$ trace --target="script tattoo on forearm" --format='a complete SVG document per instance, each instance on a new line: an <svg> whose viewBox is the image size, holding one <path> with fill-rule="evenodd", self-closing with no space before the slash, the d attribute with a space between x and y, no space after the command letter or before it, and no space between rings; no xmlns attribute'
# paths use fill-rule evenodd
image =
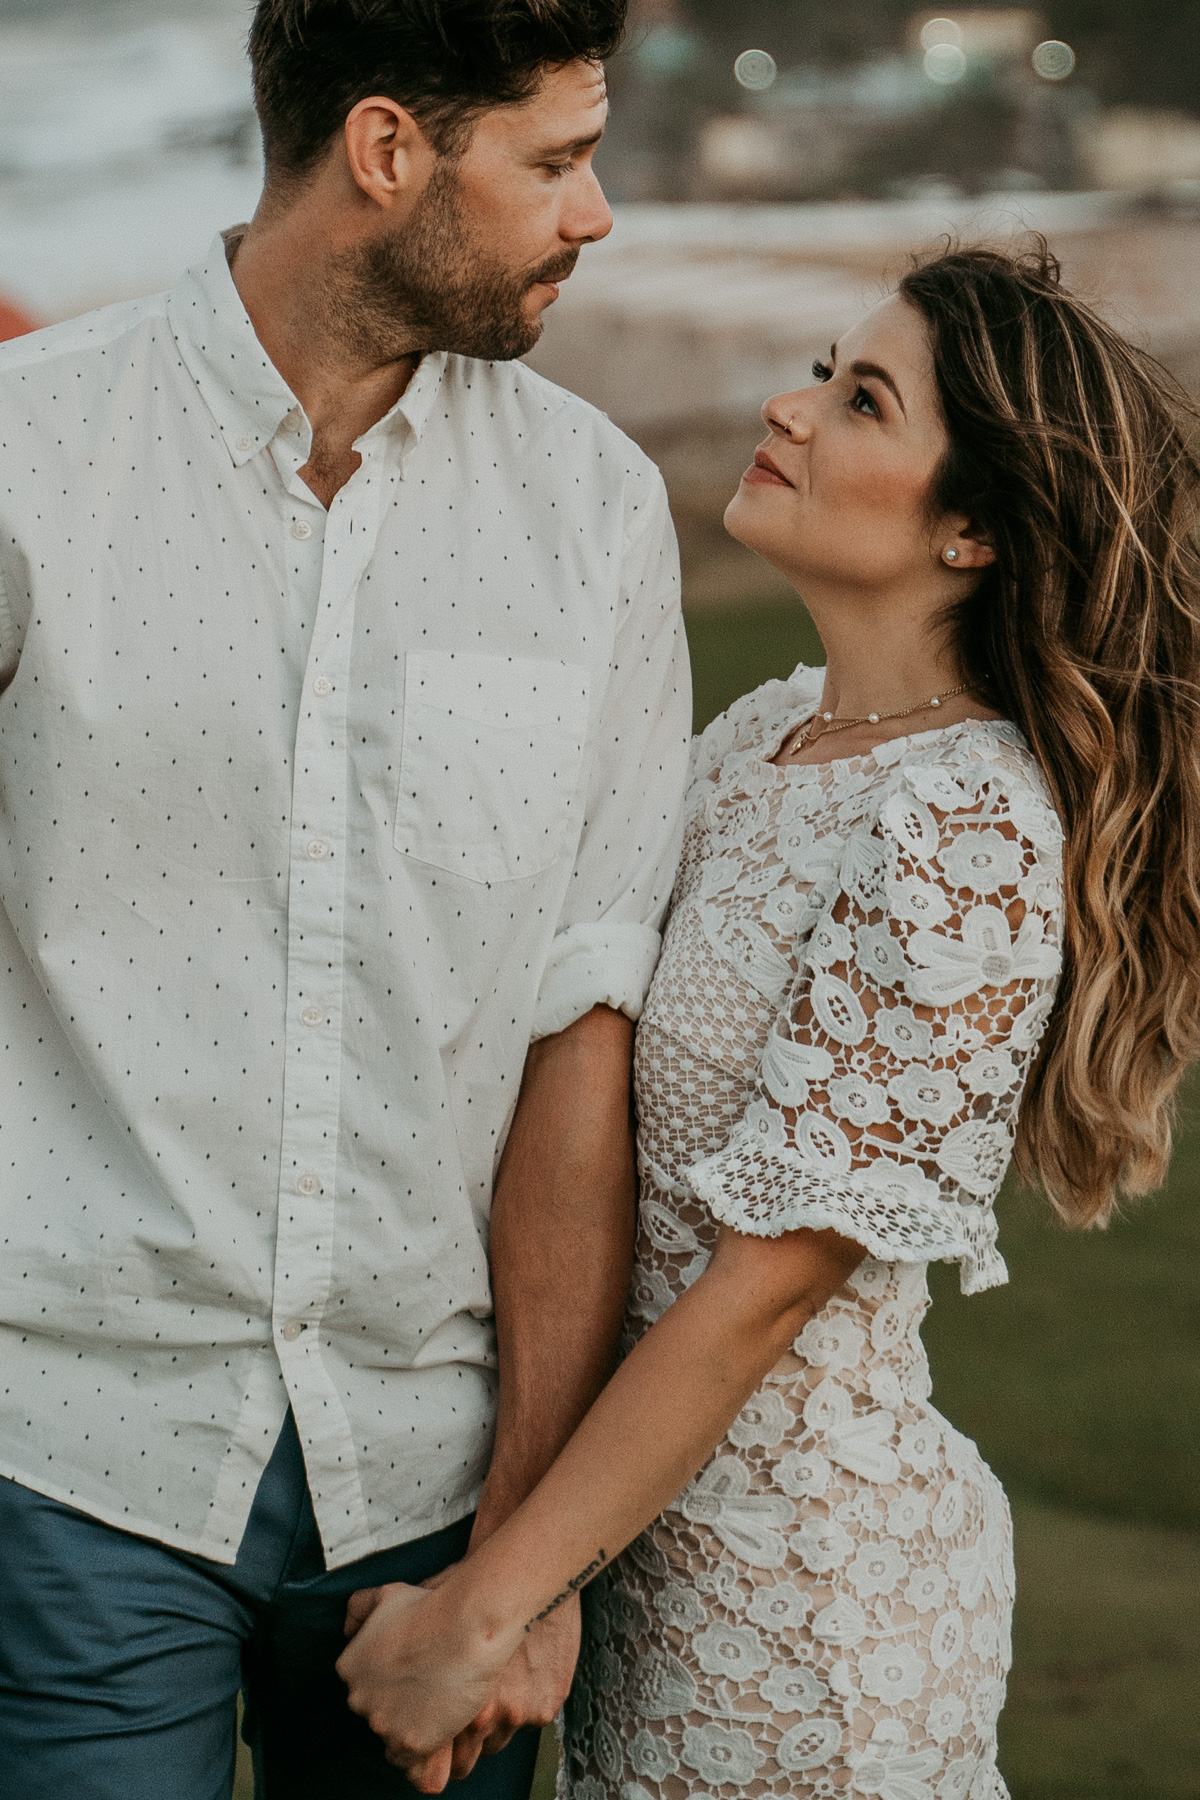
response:
<svg viewBox="0 0 1200 1800"><path fill-rule="evenodd" d="M528 1634L535 1626L587 1584L590 1580L604 1565L607 1560L605 1551L601 1548L591 1563L569 1581L567 1588L550 1601L548 1605L526 1624L525 1630Z"/></svg>

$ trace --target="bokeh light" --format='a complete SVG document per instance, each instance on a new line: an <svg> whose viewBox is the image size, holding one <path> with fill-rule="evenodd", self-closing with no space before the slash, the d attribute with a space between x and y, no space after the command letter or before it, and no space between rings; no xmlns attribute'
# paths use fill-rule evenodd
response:
<svg viewBox="0 0 1200 1800"><path fill-rule="evenodd" d="M1059 81L1067 78L1073 71L1076 65L1076 56L1070 45L1060 40L1046 40L1039 44L1032 53L1033 66L1037 74L1046 80Z"/></svg>
<svg viewBox="0 0 1200 1800"><path fill-rule="evenodd" d="M751 91L763 91L773 84L777 75L777 65L769 53L759 49L747 49L739 55L734 64L734 74L740 85Z"/></svg>
<svg viewBox="0 0 1200 1800"><path fill-rule="evenodd" d="M927 22L920 32L920 42L923 50L928 51L941 46L952 46L961 50L963 43L963 32L954 20L947 18L934 18Z"/></svg>
<svg viewBox="0 0 1200 1800"><path fill-rule="evenodd" d="M948 85L961 79L967 68L967 59L962 49L953 43L940 43L928 49L924 58L924 70L929 79L941 85Z"/></svg>

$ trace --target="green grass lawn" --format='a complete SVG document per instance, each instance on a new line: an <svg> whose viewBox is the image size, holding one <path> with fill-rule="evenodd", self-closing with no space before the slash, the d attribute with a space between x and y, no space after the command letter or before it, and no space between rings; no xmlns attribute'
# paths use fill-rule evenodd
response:
<svg viewBox="0 0 1200 1800"><path fill-rule="evenodd" d="M1015 1800L1200 1800L1200 1313L1194 1293L1200 1256L1200 1125L1200 1081L1195 1081L1165 1194L1128 1210L1106 1233L1067 1233L1036 1197L1006 1190L1000 1201L1001 1240L1012 1284L966 1301L957 1291L957 1271L940 1265L932 1269L933 1308L925 1330L939 1408L977 1441L1011 1494L1016 1522L1018 1582L1014 1670L1001 1733L1001 1765ZM698 727L758 682L822 655L803 609L773 603L693 613L689 620ZM554 1743L547 1737L536 1796L548 1800L553 1790Z"/></svg>

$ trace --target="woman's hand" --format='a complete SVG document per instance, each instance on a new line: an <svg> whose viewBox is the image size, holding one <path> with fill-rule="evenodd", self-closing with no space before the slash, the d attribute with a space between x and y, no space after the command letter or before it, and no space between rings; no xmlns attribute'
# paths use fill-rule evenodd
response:
<svg viewBox="0 0 1200 1800"><path fill-rule="evenodd" d="M424 1791L439 1792L445 1783L445 1764L451 1780L461 1780L472 1771L480 1755L495 1755L504 1749L518 1730L529 1726L544 1727L554 1721L568 1694L578 1656L580 1640L580 1605L575 1596L522 1636L518 1648L490 1689L486 1705L456 1737L452 1746L423 1761L422 1780L413 1783ZM345 1632L348 1639L355 1636L390 1589L381 1587L356 1591L348 1602ZM457 1564L421 1583L426 1590L443 1586Z"/></svg>
<svg viewBox="0 0 1200 1800"><path fill-rule="evenodd" d="M441 1792L450 1776L453 1739L487 1708L493 1685L519 1643L519 1634L491 1634L467 1626L469 1609L456 1603L456 1583L452 1579L435 1590L393 1584L355 1596L346 1618L353 1635L336 1668L347 1685L349 1704L384 1742L389 1762L404 1769L419 1792Z"/></svg>
<svg viewBox="0 0 1200 1800"><path fill-rule="evenodd" d="M371 1608L372 1595L364 1594L350 1619L359 1629L337 1665L350 1690L350 1704L387 1744L388 1754L421 1792L440 1792L451 1773L453 1741L486 1712L504 1670L519 1648L671 1501L706 1461L742 1406L810 1318L821 1312L862 1259L864 1248L830 1230L797 1230L774 1240L744 1236L724 1227L708 1267L634 1347L547 1474L520 1507L434 1590L389 1586Z"/></svg>
<svg viewBox="0 0 1200 1800"><path fill-rule="evenodd" d="M519 1646L492 1687L486 1707L455 1740L449 1776L456 1782L470 1773L481 1754L491 1757L504 1749L518 1730L530 1726L541 1728L553 1722L568 1696L578 1656L580 1640L580 1605L575 1596L523 1634Z"/></svg>

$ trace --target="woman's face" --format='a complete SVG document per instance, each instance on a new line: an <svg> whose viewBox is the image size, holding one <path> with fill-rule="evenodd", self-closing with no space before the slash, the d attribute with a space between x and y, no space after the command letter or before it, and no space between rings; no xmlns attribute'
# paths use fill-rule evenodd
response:
<svg viewBox="0 0 1200 1800"><path fill-rule="evenodd" d="M771 436L756 454L724 516L728 531L779 569L804 592L894 591L937 570L943 546L927 505L933 479L949 444L937 393L928 327L920 313L900 296L892 296L838 342L828 363L814 364L815 385L770 399L762 411Z"/></svg>

